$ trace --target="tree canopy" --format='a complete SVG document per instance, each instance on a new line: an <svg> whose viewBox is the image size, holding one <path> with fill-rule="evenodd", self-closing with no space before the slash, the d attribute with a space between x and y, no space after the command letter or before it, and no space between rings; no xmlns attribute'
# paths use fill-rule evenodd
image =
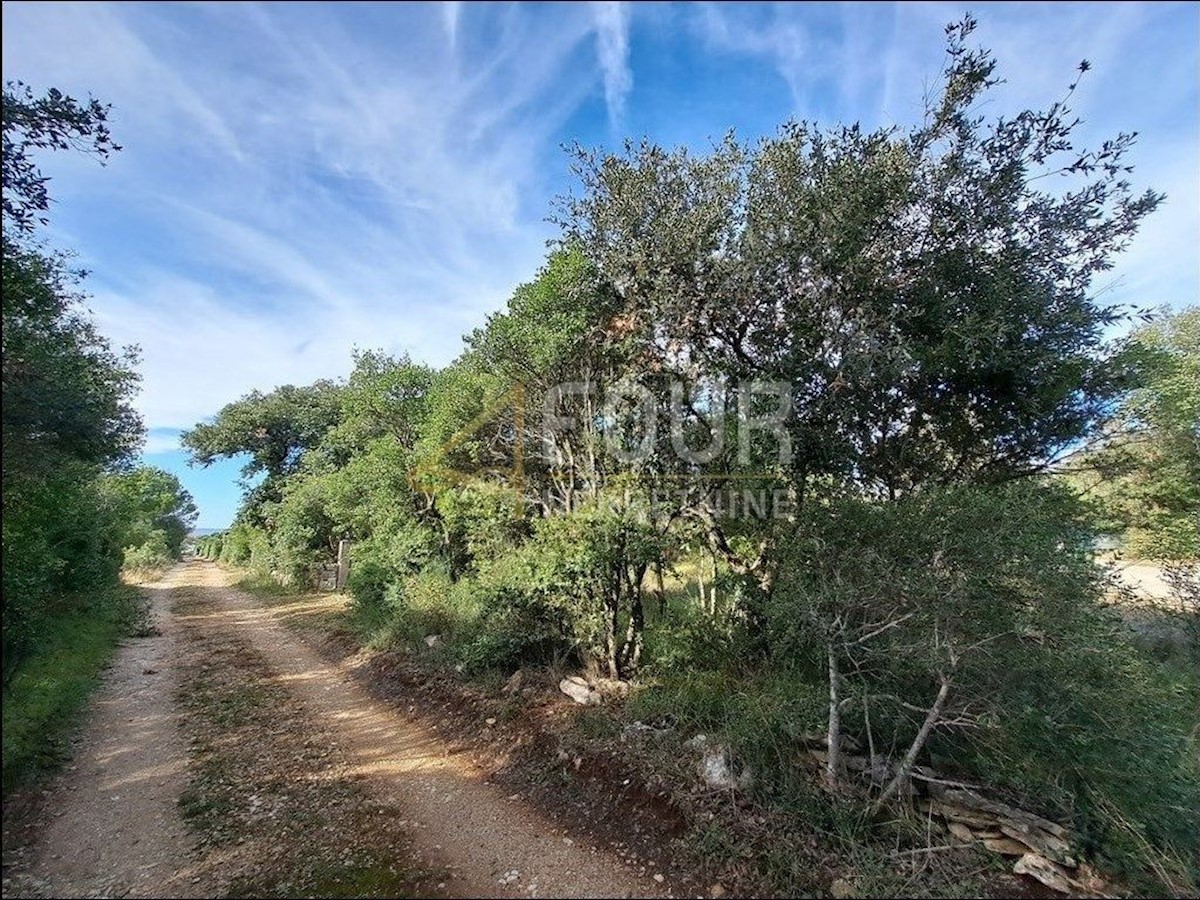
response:
<svg viewBox="0 0 1200 900"><path fill-rule="evenodd" d="M1138 380L1135 388L1122 398L1092 444L1068 466L1072 479L1097 500L1104 527L1126 537L1128 553L1136 558L1185 559L1200 557L1200 306L1167 313L1135 330L1129 341L1129 355L1137 362Z"/></svg>
<svg viewBox="0 0 1200 900"><path fill-rule="evenodd" d="M11 229L24 234L32 233L38 224L45 224L51 200L47 184L49 179L38 167L34 156L38 150L72 150L96 156L102 163L113 153L122 149L113 140L108 127L109 106L91 98L84 104L52 87L44 96L37 96L29 86L19 81L7 81L4 86L2 115L3 127L2 163L3 169L3 218L6 233Z"/></svg>
<svg viewBox="0 0 1200 900"><path fill-rule="evenodd" d="M975 24L969 19L948 28L947 63L920 125L867 131L857 124L830 129L795 120L754 145L729 136L708 155L631 143L620 156L576 149L575 163L584 191L562 202L561 222L624 301L621 321L638 342L640 362L690 379L702 374L782 380L793 387L791 428L798 476L828 473L890 496L931 482L996 481L1039 470L1093 427L1126 384L1123 364L1104 350L1104 333L1121 312L1098 303L1089 290L1095 273L1106 270L1162 196L1154 191L1137 192L1127 178L1133 134L1119 134L1096 149L1080 148L1068 99L990 121L977 111L996 78L993 56L966 44Z"/></svg>
<svg viewBox="0 0 1200 900"><path fill-rule="evenodd" d="M143 438L143 426L132 404L138 384L136 349L114 350L89 318L80 284L84 275L72 267L68 253L47 246L40 233L50 209L49 179L40 168L41 153L73 149L105 159L118 149L107 128L108 107L93 99L81 104L54 88L41 97L21 82L8 82L3 91L3 121L2 394L4 683L23 662L49 641L62 614L80 612L102 618L107 614L96 605L115 582L127 546L140 547L154 535L161 535L161 551L152 555L162 565L176 555L193 515L186 492L167 473L119 475L130 466Z"/></svg>

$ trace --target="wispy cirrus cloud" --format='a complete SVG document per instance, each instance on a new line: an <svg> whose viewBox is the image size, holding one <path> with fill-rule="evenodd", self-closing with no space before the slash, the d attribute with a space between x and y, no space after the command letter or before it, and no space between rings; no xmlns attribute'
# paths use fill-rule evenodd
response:
<svg viewBox="0 0 1200 900"><path fill-rule="evenodd" d="M619 128L624 110L626 98L633 85L633 77L629 62L629 8L625 3L608 0L598 0L592 3L596 26L597 52L603 76L605 98L610 122L614 127Z"/></svg>
<svg viewBox="0 0 1200 900"><path fill-rule="evenodd" d="M459 20L462 9L462 3L457 0L442 0L441 9L443 18L443 22L449 43L452 50L456 46Z"/></svg>
<svg viewBox="0 0 1200 900"><path fill-rule="evenodd" d="M457 352L460 338L537 266L546 236L547 159L560 160L555 132L613 78L610 70L588 62L594 42L628 17L618 9L615 20L567 9L552 17L512 7L374 10L343 18L335 7L224 6L168 8L5 6L5 74L101 97L114 104L114 129L127 150L102 174L87 160L52 159L59 238L79 248L94 274L90 284L99 321L114 340L142 345L145 377L140 406L153 427L186 428L250 388L344 373L352 346L382 346L443 364Z"/></svg>
<svg viewBox="0 0 1200 900"><path fill-rule="evenodd" d="M1093 65L1070 101L1083 120L1076 137L1092 147L1122 131L1138 131L1139 144L1131 155L1135 184L1166 192L1168 202L1152 216L1113 270L1096 283L1108 301L1145 306L1177 306L1200 299L1200 271L1195 240L1200 231L1200 110L1196 77L1200 39L1200 11L1179 5L1061 3L1032 8L1024 4L989 4L973 11L980 23L974 39L995 51L1002 81L979 112L986 116L1009 114L1023 107L1042 108L1063 97L1082 59ZM938 90L937 77L944 62L944 24L966 16L968 8L954 3L846 4L815 9L806 5L756 6L706 3L692 9L690 28L712 52L764 63L789 87L793 116L827 122L859 120L869 127L909 124L920 120L925 96Z"/></svg>

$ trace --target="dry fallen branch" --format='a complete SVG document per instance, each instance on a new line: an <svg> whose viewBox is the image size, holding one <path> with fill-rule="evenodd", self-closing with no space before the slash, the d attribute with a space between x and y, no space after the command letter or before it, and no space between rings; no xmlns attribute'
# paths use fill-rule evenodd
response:
<svg viewBox="0 0 1200 900"><path fill-rule="evenodd" d="M1104 882L1085 864L1080 864L1074 849L1074 836L1066 827L1037 815L984 796L982 787L942 777L928 767L913 765L906 772L904 763L880 758L872 759L854 752L860 748L851 737L843 735L839 745L842 771L859 774L877 784L890 776L889 786L902 784L891 797L904 796L921 798L920 807L930 815L943 821L949 834L957 843L897 852L896 856L920 854L976 846L998 854L1017 858L1013 872L1033 878L1055 891L1103 896ZM828 765L827 741L825 735L807 734L803 738L807 756L825 769Z"/></svg>

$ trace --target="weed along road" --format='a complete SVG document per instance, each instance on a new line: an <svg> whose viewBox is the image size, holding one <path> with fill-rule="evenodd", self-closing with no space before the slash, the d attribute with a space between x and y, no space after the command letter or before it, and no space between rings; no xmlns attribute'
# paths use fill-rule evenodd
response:
<svg viewBox="0 0 1200 900"><path fill-rule="evenodd" d="M327 662L282 620L288 607L269 607L232 585L234 576L212 563L189 560L149 587L158 634L126 642L97 696L73 763L54 781L21 831L25 843L5 872L5 895L21 896L404 895L463 897L610 897L669 896L669 885L629 870L618 857L570 837L536 810L505 792L419 720L367 695L344 668Z"/></svg>

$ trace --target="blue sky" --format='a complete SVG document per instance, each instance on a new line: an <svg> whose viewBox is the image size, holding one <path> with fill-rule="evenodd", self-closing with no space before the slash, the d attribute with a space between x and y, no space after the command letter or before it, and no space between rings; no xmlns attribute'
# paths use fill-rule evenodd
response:
<svg viewBox="0 0 1200 900"><path fill-rule="evenodd" d="M1099 139L1124 129L1140 131L1136 183L1168 192L1168 199L1102 286L1110 299L1177 307L1196 302L1200 287L1200 104L1197 87L1200 8L1194 4L1017 4L575 5L3 4L3 76L113 103L113 132L125 149L105 170L83 157L45 159L56 198L50 239L75 250L89 270L95 318L114 342L142 346L144 383L138 404L151 430L144 458L179 473L201 506L200 526L228 525L237 505L237 463L189 469L176 435L250 389L344 375L354 346L409 352L422 361L443 365L457 354L461 338L535 271L553 229L546 221L553 197L571 188L563 142L616 147L626 135L700 147L733 127L745 138L769 132L789 116L875 125L912 123L941 61L942 26L969 8L981 22L976 38L996 51L1005 83L984 111L996 114L1057 99L1082 58L1094 64L1075 97L1086 135Z"/></svg>

